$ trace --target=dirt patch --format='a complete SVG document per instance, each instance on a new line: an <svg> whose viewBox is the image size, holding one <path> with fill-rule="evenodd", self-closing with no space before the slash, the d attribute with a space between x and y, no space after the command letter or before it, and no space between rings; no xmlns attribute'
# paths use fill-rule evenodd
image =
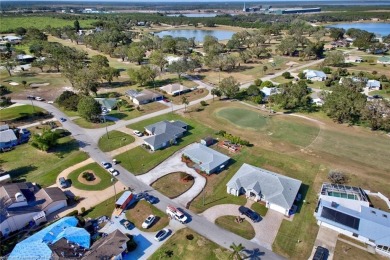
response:
<svg viewBox="0 0 390 260"><path fill-rule="evenodd" d="M101 179L92 171L86 171L92 173L94 177L94 180L90 181L87 181L84 177L83 179L83 174L86 172L81 173L78 177L78 181L83 184L88 185L95 185L99 183L100 183Z"/></svg>

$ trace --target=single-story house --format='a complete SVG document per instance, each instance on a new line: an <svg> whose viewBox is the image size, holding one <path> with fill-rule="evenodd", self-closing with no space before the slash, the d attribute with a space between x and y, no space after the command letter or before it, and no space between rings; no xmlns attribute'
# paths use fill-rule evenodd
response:
<svg viewBox="0 0 390 260"><path fill-rule="evenodd" d="M345 58L345 63L359 63L363 62L363 59L359 56L354 56L350 55L346 57Z"/></svg>
<svg viewBox="0 0 390 260"><path fill-rule="evenodd" d="M23 228L31 222L37 225L42 222L46 221L46 216L62 208L67 206L67 199L62 190L57 187L43 188L41 189L32 183L27 182L23 183L13 183L0 186L0 195L1 199L0 204L1 209L0 216L0 231L3 235Z"/></svg>
<svg viewBox="0 0 390 260"><path fill-rule="evenodd" d="M119 230L117 228L115 231L104 237L100 239L93 244L90 249L81 259L112 259L119 260L123 259L124 254L127 249L127 243L129 240L129 238Z"/></svg>
<svg viewBox="0 0 390 260"><path fill-rule="evenodd" d="M205 173L210 174L218 172L226 167L231 158L206 146L199 143L194 143L189 146L183 151L183 155L187 157L192 161L197 164L195 167L202 171L207 172Z"/></svg>
<svg viewBox="0 0 390 260"><path fill-rule="evenodd" d="M109 112L117 107L117 99L115 98L95 98L96 101L100 104L103 109L103 107L106 108Z"/></svg>
<svg viewBox="0 0 390 260"><path fill-rule="evenodd" d="M320 93L316 92L312 92L310 95L310 96L312 99L312 103L318 106L322 106L324 104L324 100L321 98L320 98L318 94Z"/></svg>
<svg viewBox="0 0 390 260"><path fill-rule="evenodd" d="M14 131L12 129L8 129L6 130L0 131L0 150L4 149L8 149L13 147L17 145L18 144L18 140L16 136Z"/></svg>
<svg viewBox="0 0 390 260"><path fill-rule="evenodd" d="M16 58L17 61L23 63L31 63L37 58L31 55L19 54L21 55L17 55Z"/></svg>
<svg viewBox="0 0 390 260"><path fill-rule="evenodd" d="M268 97L272 95L277 94L279 93L277 88L275 87L270 87L272 88L267 87L263 87L261 90L261 92L263 92L266 98L267 97Z"/></svg>
<svg viewBox="0 0 390 260"><path fill-rule="evenodd" d="M162 94L148 90L144 90L140 92L135 90L129 90L125 92L126 94L131 100L134 104L139 105L150 103L156 101L162 100L164 97Z"/></svg>
<svg viewBox="0 0 390 260"><path fill-rule="evenodd" d="M390 57L388 56L381 56L383 57L379 57L377 60L377 63L380 64L385 64L389 65L390 63Z"/></svg>
<svg viewBox="0 0 390 260"><path fill-rule="evenodd" d="M370 203L365 191L358 187L343 185L324 183L321 188L319 195L319 200L314 215L317 220L317 224L337 231L338 232L372 246L375 248L376 252L390 257L390 213L376 208L370 207Z"/></svg>
<svg viewBox="0 0 390 260"><path fill-rule="evenodd" d="M160 87L160 90L164 91L168 94L174 96L188 92L192 91L188 88L180 84L174 83L175 84L170 84Z"/></svg>
<svg viewBox="0 0 390 260"><path fill-rule="evenodd" d="M265 201L267 207L288 216L301 185L302 181L288 177L263 169L245 163L241 167L227 184L227 193L237 196L241 194L245 194L247 198L257 201Z"/></svg>
<svg viewBox="0 0 390 260"><path fill-rule="evenodd" d="M188 126L187 124L181 121L163 121L147 126L146 125L145 130L150 136L144 139L144 143L150 147L152 151L165 148L169 146L173 143L176 143L177 139L182 137L187 130Z"/></svg>
<svg viewBox="0 0 390 260"><path fill-rule="evenodd" d="M180 61L182 58L180 57L171 56L167 56L165 59L168 63L168 65L170 65L174 62Z"/></svg>
<svg viewBox="0 0 390 260"><path fill-rule="evenodd" d="M314 70L304 70L303 72L308 80L317 81L325 81L327 78L326 74L322 71Z"/></svg>
<svg viewBox="0 0 390 260"><path fill-rule="evenodd" d="M10 35L6 35L8 36L3 36L2 39L8 42L13 44L17 44L21 42L22 38L18 36Z"/></svg>
<svg viewBox="0 0 390 260"><path fill-rule="evenodd" d="M380 81L376 80L368 80L366 84L366 87L370 90L379 90L381 89L381 85Z"/></svg>
<svg viewBox="0 0 390 260"><path fill-rule="evenodd" d="M78 223L78 219L73 216L69 217L64 217L45 228L18 243L12 251L8 258L9 260L30 259L38 259L42 260L59 259L65 259L78 258L83 255L84 252L90 248L91 236L84 228L77 227ZM57 251L55 245L61 245L62 251L62 255L60 252L60 257L53 257L57 254L52 250ZM68 250L64 249L68 247Z"/></svg>

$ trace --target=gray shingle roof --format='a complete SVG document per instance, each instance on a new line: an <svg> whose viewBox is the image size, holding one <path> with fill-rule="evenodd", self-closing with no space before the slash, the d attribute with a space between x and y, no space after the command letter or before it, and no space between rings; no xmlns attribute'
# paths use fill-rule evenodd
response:
<svg viewBox="0 0 390 260"><path fill-rule="evenodd" d="M6 143L12 141L17 140L16 136L13 130L9 129L7 130L1 131L0 134L0 142L2 142Z"/></svg>
<svg viewBox="0 0 390 260"><path fill-rule="evenodd" d="M6 124L7 125L0 125L0 131L8 130L9 128L10 127Z"/></svg>
<svg viewBox="0 0 390 260"><path fill-rule="evenodd" d="M161 133L169 134L173 136L182 134L187 131L182 127L188 126L185 123L177 121L172 122L166 121L161 121L154 124L145 127L145 129L151 132L152 134L156 135L163 134Z"/></svg>
<svg viewBox="0 0 390 260"><path fill-rule="evenodd" d="M227 163L230 159L231 158L227 156L210 148L199 143L194 143L186 148L183 153L183 154L187 156L192 160L194 160L201 163L201 167L205 170L208 171L212 170L221 165Z"/></svg>
<svg viewBox="0 0 390 260"><path fill-rule="evenodd" d="M176 138L172 135L167 134L163 133L162 134L154 135L144 139L145 142L156 148L158 148L162 146L162 145L175 139Z"/></svg>
<svg viewBox="0 0 390 260"><path fill-rule="evenodd" d="M280 206L286 209L291 208L302 182L298 180L288 177L260 168L247 164L243 164L241 167L227 184L228 187L238 190L241 188L248 189L252 189L258 193L263 195L266 201Z"/></svg>

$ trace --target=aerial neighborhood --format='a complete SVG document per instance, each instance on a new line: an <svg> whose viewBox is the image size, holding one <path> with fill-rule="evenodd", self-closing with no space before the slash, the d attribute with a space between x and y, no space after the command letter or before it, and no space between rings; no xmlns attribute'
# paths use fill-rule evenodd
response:
<svg viewBox="0 0 390 260"><path fill-rule="evenodd" d="M239 1L186 2L155 2L140 1L100 3L86 2L52 2L50 7L38 1L9 1L0 7L0 257L6 259L195 259L390 259L390 8L386 4L351 1L348 6L335 1L312 3L301 1L271 1L267 4Z"/></svg>

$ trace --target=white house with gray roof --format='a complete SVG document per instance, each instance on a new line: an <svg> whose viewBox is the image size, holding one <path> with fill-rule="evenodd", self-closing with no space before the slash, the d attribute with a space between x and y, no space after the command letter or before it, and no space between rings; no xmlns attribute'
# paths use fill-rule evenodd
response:
<svg viewBox="0 0 390 260"><path fill-rule="evenodd" d="M308 80L317 81L325 81L327 78L326 74L322 71L314 70L304 70L303 72Z"/></svg>
<svg viewBox="0 0 390 260"><path fill-rule="evenodd" d="M245 194L247 198L257 201L265 201L266 207L279 212L287 216L289 215L289 211L293 204L301 185L301 181L288 177L263 169L245 163L241 167L227 184L227 193L237 196L241 194Z"/></svg>
<svg viewBox="0 0 390 260"><path fill-rule="evenodd" d="M179 121L162 121L145 127L145 130L150 136L144 139L144 143L150 147L152 151L153 151L167 147L171 144L176 142L178 138L182 137L187 130L188 125L184 122L177 120Z"/></svg>
<svg viewBox="0 0 390 260"><path fill-rule="evenodd" d="M223 169L229 163L230 157L229 157L206 146L199 143L194 143L189 146L183 151L183 155L191 159L196 165L195 167L202 171L206 172L208 174L214 173L219 171Z"/></svg>

